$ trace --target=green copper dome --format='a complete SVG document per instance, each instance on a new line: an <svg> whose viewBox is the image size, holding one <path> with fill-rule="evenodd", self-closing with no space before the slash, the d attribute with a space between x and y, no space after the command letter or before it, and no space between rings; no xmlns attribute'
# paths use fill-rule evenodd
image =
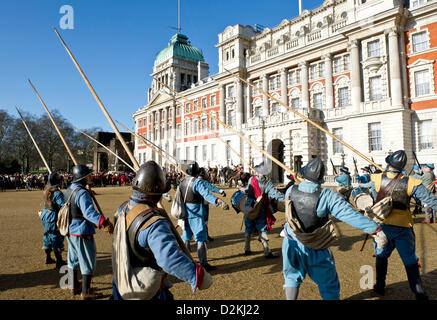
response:
<svg viewBox="0 0 437 320"><path fill-rule="evenodd" d="M188 37L182 34L175 34L171 39L168 46L159 53L156 57L154 64L156 66L167 60L171 58L179 58L195 62L204 61L203 53L198 49L192 46L188 40Z"/></svg>

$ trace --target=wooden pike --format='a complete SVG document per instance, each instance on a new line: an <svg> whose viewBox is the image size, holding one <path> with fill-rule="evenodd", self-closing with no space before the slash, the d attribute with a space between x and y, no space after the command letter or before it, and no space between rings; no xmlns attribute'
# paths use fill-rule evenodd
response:
<svg viewBox="0 0 437 320"><path fill-rule="evenodd" d="M327 130L322 127L318 124L302 114L285 104L281 101L257 87L233 73L226 69L225 70L234 77L239 79L248 85L277 102L283 106L287 109L305 120L337 141L355 153L361 157L365 160L381 170L384 171L384 169L360 152L342 140L338 138Z"/></svg>
<svg viewBox="0 0 437 320"><path fill-rule="evenodd" d="M138 169L139 165L136 159L128 147L122 136L118 130L115 124L98 96L90 82L87 78L83 71L74 57L66 44L58 32L56 28L53 28L62 44L68 53L73 62L81 75L86 84L94 97L101 109L115 133L117 137L123 146L130 159L136 168Z"/></svg>
<svg viewBox="0 0 437 320"><path fill-rule="evenodd" d="M206 111L205 109L200 106L198 106L200 110L208 114L208 116L213 118L214 119L226 128L231 131L245 141L251 145L261 153L265 155L279 166L283 168L286 171L296 177L298 176L290 169L277 159L254 143L249 139L244 136L239 132L222 121L215 116ZM178 92L177 92L170 87L159 80L155 78L152 78L161 84L166 87L177 95L181 97L193 105L197 105L194 102Z"/></svg>
<svg viewBox="0 0 437 320"><path fill-rule="evenodd" d="M189 250L188 249L177 231L176 228L165 210L161 211L165 214L170 224L170 227L180 248L181 248L184 253L188 257L193 261L194 261ZM186 176L190 176L172 161L171 161L166 157L159 151L150 144L146 143L146 140L140 135L131 131L125 126L118 121L116 120L118 124L119 124L123 127L133 135L138 137L142 139L145 144L167 161ZM161 204L161 208L163 208L162 206Z"/></svg>
<svg viewBox="0 0 437 320"><path fill-rule="evenodd" d="M28 80L43 106L49 116L50 119L57 132L63 143L68 153L74 164L74 165L78 165L78 163L75 158L64 138L50 112L46 106L43 100L34 86L30 80ZM102 216L104 216L103 212L89 185L88 184L88 189L93 200L99 212Z"/></svg>
<svg viewBox="0 0 437 320"><path fill-rule="evenodd" d="M156 148L149 143L147 143L145 138L138 134L132 131L125 126L117 120L115 121L119 124L133 135L143 140L143 142L155 152L168 162L178 170L184 174L184 175L188 176L188 174L182 169L173 161L170 160L165 156Z"/></svg>
<svg viewBox="0 0 437 320"><path fill-rule="evenodd" d="M95 142L104 148L109 152L112 154L129 167L132 171L136 171L135 169L119 156L111 150L108 148L103 144L86 133L77 128L74 128L78 131L89 138L91 140Z"/></svg>
<svg viewBox="0 0 437 320"><path fill-rule="evenodd" d="M50 175L52 172L50 168L47 163L47 162L39 148L30 131L21 113L17 107L16 108L16 109L19 114L24 126L30 137L41 158L45 165Z"/></svg>

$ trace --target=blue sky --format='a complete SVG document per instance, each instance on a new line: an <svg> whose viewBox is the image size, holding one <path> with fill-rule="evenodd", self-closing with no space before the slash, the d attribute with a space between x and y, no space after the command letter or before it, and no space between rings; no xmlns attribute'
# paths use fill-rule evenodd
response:
<svg viewBox="0 0 437 320"><path fill-rule="evenodd" d="M112 118L133 129L132 113L147 103L147 89L150 85L154 58L159 51L166 47L177 26L177 0L127 0L123 1L97 0L7 0L1 0L0 5L0 107L15 116L15 106L26 112L37 115L46 113L27 81L32 81L50 110L56 109L75 126L82 129L100 127L107 131L112 131L109 124L53 30L55 26L67 44L93 86ZM253 26L259 24L269 27L277 26L284 18L291 19L298 15L298 0L242 0L238 1L224 0L181 0L181 33L186 34L193 45L202 50L206 61L210 67L210 76L218 72L218 52L216 47L218 36L227 26L237 24ZM70 5L74 11L74 30L62 30L59 21L65 15L59 12L62 5ZM303 0L303 9L314 9L322 4L324 0Z"/></svg>

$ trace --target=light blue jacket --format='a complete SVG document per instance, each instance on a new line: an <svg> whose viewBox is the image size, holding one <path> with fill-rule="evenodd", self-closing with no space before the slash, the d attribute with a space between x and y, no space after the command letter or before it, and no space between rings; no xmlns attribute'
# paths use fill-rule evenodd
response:
<svg viewBox="0 0 437 320"><path fill-rule="evenodd" d="M194 194L198 194L205 200L211 204L217 206L216 202L218 198L209 191L208 181L203 180L197 178L191 185ZM191 218L198 218L202 217L205 213L204 205L202 200L200 203L185 203L186 211L186 218L190 219ZM193 179L193 177L188 177L185 179Z"/></svg>
<svg viewBox="0 0 437 320"><path fill-rule="evenodd" d="M167 273L177 277L181 280L190 283L191 287L194 293L197 278L195 263L179 250L176 239L171 230L169 222L166 220L162 219L153 223L144 230L140 231L138 238L138 244L142 247L152 251L158 265ZM130 205L134 206L138 204L138 203L130 199Z"/></svg>
<svg viewBox="0 0 437 320"><path fill-rule="evenodd" d="M378 225L374 222L353 209L351 205L335 192L326 188L322 188L322 189L316 209L316 213L318 217L324 217L329 214L353 227L361 230L367 233L373 233ZM316 192L320 185L311 182L303 181L297 186L299 191L312 193ZM294 234L286 223L286 230L288 234L296 240ZM286 192L285 199L290 199L291 186Z"/></svg>
<svg viewBox="0 0 437 320"><path fill-rule="evenodd" d="M54 208L54 211L50 211L49 209L44 208L43 213L42 211L41 218L42 222L47 222L47 223L56 221L57 215L57 214L62 206L64 205L64 197L63 193L59 190L56 190L53 194L51 200L52 203Z"/></svg>
<svg viewBox="0 0 437 320"><path fill-rule="evenodd" d="M341 174L335 178L335 180L339 185L340 187L347 186L351 186L351 177L349 175L345 174Z"/></svg>
<svg viewBox="0 0 437 320"><path fill-rule="evenodd" d="M72 219L71 223L69 227L69 234L77 236L82 235L88 235L95 234L95 227L101 228L104 220L104 217L98 212L96 210L93 203L92 198L88 191L84 189L82 185L76 183L72 183L72 184L68 189L66 193L67 200L69 195L75 189L80 186L83 188L76 193L75 202L77 206L81 209L84 219L82 220Z"/></svg>

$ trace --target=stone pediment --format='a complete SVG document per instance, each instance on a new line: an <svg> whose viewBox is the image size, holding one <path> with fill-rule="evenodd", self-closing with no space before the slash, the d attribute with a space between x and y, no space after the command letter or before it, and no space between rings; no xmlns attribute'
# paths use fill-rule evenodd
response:
<svg viewBox="0 0 437 320"><path fill-rule="evenodd" d="M170 98L170 96L162 90L161 90L155 94L152 98L150 102L148 103L149 107L154 105L158 105L162 103L168 102Z"/></svg>
<svg viewBox="0 0 437 320"><path fill-rule="evenodd" d="M408 68L412 68L415 67L429 64L433 64L435 61L436 60L419 59L415 61L415 62L408 66Z"/></svg>

